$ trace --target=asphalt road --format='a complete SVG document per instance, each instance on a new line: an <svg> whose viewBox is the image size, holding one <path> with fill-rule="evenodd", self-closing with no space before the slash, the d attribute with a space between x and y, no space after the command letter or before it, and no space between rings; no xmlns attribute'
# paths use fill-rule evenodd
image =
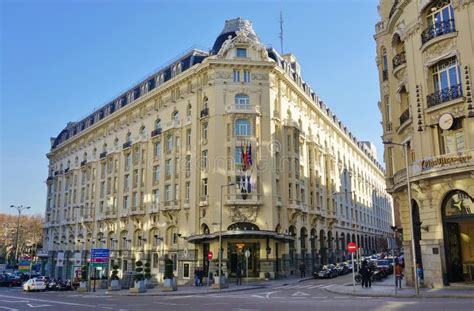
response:
<svg viewBox="0 0 474 311"><path fill-rule="evenodd" d="M425 310L472 310L474 299L403 298L379 298L344 296L327 292L325 289L338 284L345 284L350 282L350 275L330 280L309 280L295 285L279 286L235 292L210 294L205 295L169 296L133 296L96 294L84 294L73 292L48 292L30 293L22 292L20 288L10 289L0 288L0 310L66 310L70 311L93 310L139 311L144 310L215 310L238 311L265 310L279 311L314 310L412 310L420 311Z"/></svg>

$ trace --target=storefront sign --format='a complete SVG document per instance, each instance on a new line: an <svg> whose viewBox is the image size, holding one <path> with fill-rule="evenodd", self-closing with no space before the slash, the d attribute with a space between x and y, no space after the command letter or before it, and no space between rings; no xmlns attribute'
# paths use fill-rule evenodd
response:
<svg viewBox="0 0 474 311"><path fill-rule="evenodd" d="M422 172L427 171L434 168L439 167L441 168L447 166L459 164L462 164L470 162L473 158L472 154L456 154L458 155L442 156L433 158L425 160L422 160L420 164Z"/></svg>

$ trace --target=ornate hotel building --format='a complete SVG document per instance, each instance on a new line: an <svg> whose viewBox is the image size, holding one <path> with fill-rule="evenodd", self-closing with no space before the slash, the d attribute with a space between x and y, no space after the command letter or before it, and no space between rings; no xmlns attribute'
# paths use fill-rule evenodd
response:
<svg viewBox="0 0 474 311"><path fill-rule="evenodd" d="M302 78L299 64L293 54L282 55L261 43L249 21L240 18L228 21L210 51L191 50L80 121L69 123L57 137L51 139L51 149L48 154L49 170L44 244L48 252L48 273L68 278L89 256L91 248L110 248L113 263L118 264L123 275L132 270L138 258L150 262L154 278L161 282L165 258L173 259L175 275L182 284L192 279L196 266L216 272L220 235L222 240L224 271L232 278L246 250L250 251L248 267L250 277L284 277L297 270L300 262L305 261L309 271L323 264L347 259L346 243L356 241L364 254L383 248L392 223L392 202L385 190L384 172L377 162L372 144L358 140L329 109ZM214 254L211 263L207 259L210 251Z"/></svg>
<svg viewBox="0 0 474 311"><path fill-rule="evenodd" d="M413 221L416 262L424 268L424 286L439 287L453 283L473 281L474 277L474 112L472 104L472 72L474 65L474 0L403 1L381 0L379 8L381 20L376 26L377 60L380 82L381 101L379 105L383 119L383 140L407 146L407 152L412 201L408 204L405 156L402 146L386 144L384 156L386 165L387 190L392 194L396 211L400 212L404 240L408 280L413 282L412 265L410 211Z"/></svg>

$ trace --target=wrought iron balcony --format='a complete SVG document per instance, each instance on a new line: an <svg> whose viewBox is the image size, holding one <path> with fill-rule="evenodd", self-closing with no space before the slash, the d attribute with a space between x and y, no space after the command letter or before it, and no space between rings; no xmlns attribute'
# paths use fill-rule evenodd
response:
<svg viewBox="0 0 474 311"><path fill-rule="evenodd" d="M455 20L453 19L449 19L451 20L446 20L435 24L430 26L421 33L422 44L424 44L432 39L440 36L446 34L451 33L456 31L455 26Z"/></svg>
<svg viewBox="0 0 474 311"><path fill-rule="evenodd" d="M88 160L84 160L80 163L81 167L85 165L86 165L87 161Z"/></svg>
<svg viewBox="0 0 474 311"><path fill-rule="evenodd" d="M410 119L410 116L409 109L407 109L400 115L399 119L400 123L400 126L404 124L404 123Z"/></svg>
<svg viewBox="0 0 474 311"><path fill-rule="evenodd" d="M131 141L128 141L123 144L123 149L126 149L130 147L131 145Z"/></svg>
<svg viewBox="0 0 474 311"><path fill-rule="evenodd" d="M393 68L394 69L401 65L405 64L406 62L406 56L405 51L402 52L394 56L392 60Z"/></svg>
<svg viewBox="0 0 474 311"><path fill-rule="evenodd" d="M431 107L438 105L442 103L447 102L453 100L462 96L462 83L455 85L449 87L433 93L427 96L427 104L428 108Z"/></svg>
<svg viewBox="0 0 474 311"><path fill-rule="evenodd" d="M161 134L162 133L162 129L160 128L158 128L154 130L151 132L151 137L154 137Z"/></svg>
<svg viewBox="0 0 474 311"><path fill-rule="evenodd" d="M201 110L200 115L201 118L206 117L209 115L209 108L205 108Z"/></svg>
<svg viewBox="0 0 474 311"><path fill-rule="evenodd" d="M99 157L100 159L104 159L106 157L107 153L105 150L104 152L100 153Z"/></svg>

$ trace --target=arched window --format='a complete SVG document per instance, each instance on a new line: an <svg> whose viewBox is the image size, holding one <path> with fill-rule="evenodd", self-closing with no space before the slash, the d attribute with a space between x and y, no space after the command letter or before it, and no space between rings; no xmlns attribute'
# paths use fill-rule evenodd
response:
<svg viewBox="0 0 474 311"><path fill-rule="evenodd" d="M118 138L115 138L114 142L114 146L117 147L118 146L118 142L119 142Z"/></svg>
<svg viewBox="0 0 474 311"><path fill-rule="evenodd" d="M203 109L209 108L208 107L208 99L209 98L205 97L203 99Z"/></svg>
<svg viewBox="0 0 474 311"><path fill-rule="evenodd" d="M249 120L245 119L237 119L235 123L235 135L238 136L250 136L251 134L251 126Z"/></svg>
<svg viewBox="0 0 474 311"><path fill-rule="evenodd" d="M126 135L126 139L124 140L128 143L129 142L131 142L131 132L128 132Z"/></svg>
<svg viewBox="0 0 474 311"><path fill-rule="evenodd" d="M102 147L102 152L106 152L107 150L107 145L105 142Z"/></svg>
<svg viewBox="0 0 474 311"><path fill-rule="evenodd" d="M237 94L235 97L235 104L237 108L246 108L250 103L249 96L244 94Z"/></svg>
<svg viewBox="0 0 474 311"><path fill-rule="evenodd" d="M141 136L145 135L146 131L144 130L146 130L145 126L141 126L139 132L139 133Z"/></svg>
<svg viewBox="0 0 474 311"><path fill-rule="evenodd" d="M155 130L161 129L161 119L158 118L155 122Z"/></svg>
<svg viewBox="0 0 474 311"><path fill-rule="evenodd" d="M206 225L208 224L202 224L201 227L201 234L210 234L210 231L208 226Z"/></svg>
<svg viewBox="0 0 474 311"><path fill-rule="evenodd" d="M190 103L188 103L186 111L186 116L189 117L191 116L191 109L192 107Z"/></svg>

